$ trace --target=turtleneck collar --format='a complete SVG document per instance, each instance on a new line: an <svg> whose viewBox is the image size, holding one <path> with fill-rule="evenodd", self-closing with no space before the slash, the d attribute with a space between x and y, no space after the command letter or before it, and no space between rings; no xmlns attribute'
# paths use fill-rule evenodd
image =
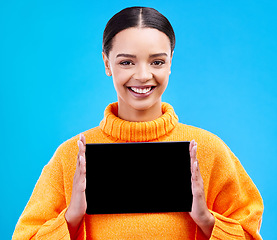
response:
<svg viewBox="0 0 277 240"><path fill-rule="evenodd" d="M152 121L142 122L130 122L122 119L117 116L118 112L118 103L112 103L107 106L104 113L104 119L100 122L100 127L102 131L116 139L121 141L132 142L143 142L152 141L161 137L167 134L174 129L178 122L178 118L174 111L173 107L167 103L162 103L162 116Z"/></svg>

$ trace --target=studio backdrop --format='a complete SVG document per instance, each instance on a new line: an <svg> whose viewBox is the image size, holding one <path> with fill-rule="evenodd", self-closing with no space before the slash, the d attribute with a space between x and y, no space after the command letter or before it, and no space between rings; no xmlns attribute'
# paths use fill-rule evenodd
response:
<svg viewBox="0 0 277 240"><path fill-rule="evenodd" d="M277 2L272 0L198 1L179 0L165 1L119 1L109 0L103 1L27 0L23 1L15 0L0 2L0 69L1 159L0 177L1 183L1 200L0 222L2 239L10 239L17 221L25 207L43 167L47 164L60 144L79 133L98 125L102 119L104 110L108 104L117 100L112 79L106 76L101 54L103 29L110 17L123 8L136 5L154 7L168 18L172 24L176 34L176 44L169 83L163 99L174 107L180 122L205 129L219 136L228 145L238 158L260 191L264 201L265 208L261 233L264 239L273 239L277 212L276 207L276 197L277 115L277 30Z"/></svg>

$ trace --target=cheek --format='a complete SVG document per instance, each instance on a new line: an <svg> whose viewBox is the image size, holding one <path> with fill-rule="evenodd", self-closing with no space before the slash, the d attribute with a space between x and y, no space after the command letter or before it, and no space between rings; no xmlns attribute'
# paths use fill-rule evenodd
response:
<svg viewBox="0 0 277 240"><path fill-rule="evenodd" d="M115 70L114 72L113 70L113 76L112 76L114 84L115 87L117 91L122 91L124 86L129 80L131 78L131 74L126 71Z"/></svg>
<svg viewBox="0 0 277 240"><path fill-rule="evenodd" d="M166 89L168 84L168 78L164 79L163 80L160 84L160 93L158 94L162 95Z"/></svg>
<svg viewBox="0 0 277 240"><path fill-rule="evenodd" d="M168 83L169 77L169 70L165 69L166 70L160 71L155 73L154 76L155 80L162 86L164 87L164 86L166 87Z"/></svg>
<svg viewBox="0 0 277 240"><path fill-rule="evenodd" d="M169 73L167 72L161 73L160 71L160 74L157 74L154 76L156 80L159 85L158 92L157 90L157 95L161 96L163 94L167 87L169 79Z"/></svg>

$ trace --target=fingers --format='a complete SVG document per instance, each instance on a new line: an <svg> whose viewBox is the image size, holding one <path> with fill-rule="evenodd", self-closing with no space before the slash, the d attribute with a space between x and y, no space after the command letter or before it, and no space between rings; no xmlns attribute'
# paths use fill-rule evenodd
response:
<svg viewBox="0 0 277 240"><path fill-rule="evenodd" d="M84 143L82 144L86 145L86 140L84 135L82 134L80 134L80 140Z"/></svg>
<svg viewBox="0 0 277 240"><path fill-rule="evenodd" d="M82 134L80 134L80 138L77 143L78 144L79 150L80 155L84 155L85 153L86 147L86 143L85 136Z"/></svg>
<svg viewBox="0 0 277 240"><path fill-rule="evenodd" d="M189 148L191 160L191 170L193 174L194 171L192 170L196 170L198 164L197 155L196 157L197 153L197 142L196 144L195 140L192 140L190 143Z"/></svg>
<svg viewBox="0 0 277 240"><path fill-rule="evenodd" d="M77 142L79 149L78 155L77 158L77 164L75 173L74 178L73 188L75 188L77 192L81 191L81 192L85 191L86 185L86 160L85 156L86 146L86 142L85 138L83 134L80 134L80 138Z"/></svg>
<svg viewBox="0 0 277 240"><path fill-rule="evenodd" d="M191 172L192 190L194 199L203 199L200 201L203 201L204 197L204 189L203 180L200 172L198 159L197 158L197 143L193 140L192 139L190 146L191 165Z"/></svg>
<svg viewBox="0 0 277 240"><path fill-rule="evenodd" d="M195 140L192 140L190 143L189 147L190 155L190 156L193 161L193 162L197 161L196 155L197 149L197 142L196 144Z"/></svg>
<svg viewBox="0 0 277 240"><path fill-rule="evenodd" d="M195 140L192 140L190 143L189 148L190 153L192 149L192 148L195 144Z"/></svg>
<svg viewBox="0 0 277 240"><path fill-rule="evenodd" d="M80 161L79 159L80 165L80 175L85 175L86 173L86 161L84 157L82 156L80 156Z"/></svg>
<svg viewBox="0 0 277 240"><path fill-rule="evenodd" d="M191 180L192 192L193 196L192 209L190 213L189 213L192 218L199 227L200 227L207 237L210 237L211 233L214 223L214 217L211 221L211 215L209 211L206 203L204 187L203 179L201 175L198 161L197 156L197 144L194 139L190 143L189 148L191 160Z"/></svg>
<svg viewBox="0 0 277 240"><path fill-rule="evenodd" d="M197 142L196 144L195 140L192 140L189 147L190 148L191 166L191 173L192 185L194 186L198 185L201 181L202 179L199 167L199 163L197 157Z"/></svg>
<svg viewBox="0 0 277 240"><path fill-rule="evenodd" d="M86 200L86 196L85 192L86 188L86 161L85 156L86 146L86 142L85 138L83 134L80 134L80 138L77 142L79 149L76 168L73 180L72 192L71 197L70 203L68 209L67 209L65 217L70 228L74 230L73 232L78 230L78 228L85 214L87 206ZM73 236L71 232L70 233L73 237L75 234L74 232Z"/></svg>
<svg viewBox="0 0 277 240"><path fill-rule="evenodd" d="M191 169L191 176L193 181L196 180L197 182L198 176L198 162L196 161L192 164Z"/></svg>
<svg viewBox="0 0 277 240"><path fill-rule="evenodd" d="M77 142L79 148L78 157L78 164L80 164L80 157L82 156L84 159L85 160L86 144L85 136L82 134L80 134L80 138Z"/></svg>

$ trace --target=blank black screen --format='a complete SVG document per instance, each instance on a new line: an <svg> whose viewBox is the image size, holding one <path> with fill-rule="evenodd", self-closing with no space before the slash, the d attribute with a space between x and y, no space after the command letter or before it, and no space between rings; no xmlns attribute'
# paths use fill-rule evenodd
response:
<svg viewBox="0 0 277 240"><path fill-rule="evenodd" d="M103 214L126 213L172 212L186 212L191 211L192 200L190 162L189 146L189 142L142 142L138 143L119 143L97 144L86 144L86 168L87 185L86 189L87 209L87 214Z"/></svg>

